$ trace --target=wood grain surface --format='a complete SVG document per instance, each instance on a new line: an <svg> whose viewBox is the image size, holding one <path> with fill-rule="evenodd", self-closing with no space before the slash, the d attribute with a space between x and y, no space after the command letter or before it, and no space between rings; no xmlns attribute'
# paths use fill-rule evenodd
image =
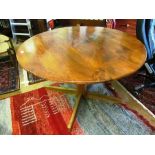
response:
<svg viewBox="0 0 155 155"><path fill-rule="evenodd" d="M51 81L66 83L84 84L101 82L118 79L126 76L133 73L139 69L144 63L146 59L146 51L144 45L138 40L135 37L123 32L117 30L100 27L94 27L75 26L55 29L51 31L44 32L32 37L26 41L18 48L17 53L17 58L19 62L22 67L36 75Z"/></svg>

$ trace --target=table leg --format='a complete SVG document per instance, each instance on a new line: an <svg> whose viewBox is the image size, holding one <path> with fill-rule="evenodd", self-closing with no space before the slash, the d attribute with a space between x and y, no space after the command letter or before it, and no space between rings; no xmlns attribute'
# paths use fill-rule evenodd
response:
<svg viewBox="0 0 155 155"><path fill-rule="evenodd" d="M104 95L105 94L100 94L96 92L87 92L87 94L85 96L86 98L95 99L107 101L109 102L109 101L113 103L114 104L122 104L123 103L122 99L117 97Z"/></svg>
<svg viewBox="0 0 155 155"><path fill-rule="evenodd" d="M70 132L71 130L75 120L78 109L80 102L80 100L83 94L84 96L86 92L86 85L77 85L77 89L67 88L60 87L54 86L48 86L44 88L49 89L54 91L61 92L62 92L64 93L76 95L76 99L75 103L73 107L73 111L71 117L67 126L67 127L69 130Z"/></svg>
<svg viewBox="0 0 155 155"><path fill-rule="evenodd" d="M65 93L70 94L76 95L76 99L75 103L73 107L73 111L71 117L67 126L67 129L68 127L69 131L71 131L75 120L78 109L80 102L80 100L82 96L88 98L92 99L96 99L103 100L109 102L109 101L115 104L122 104L123 101L120 98L112 96L108 96L103 94L99 94L98 92L90 92L86 91L86 85L82 84L78 84L77 87L77 89L67 88L52 86L46 87L44 88L49 89L51 90Z"/></svg>
<svg viewBox="0 0 155 155"><path fill-rule="evenodd" d="M48 89L59 92L61 92L69 94L76 94L77 92L77 90L75 89L70 88L66 88L54 86L47 86L44 88Z"/></svg>
<svg viewBox="0 0 155 155"><path fill-rule="evenodd" d="M71 130L75 120L78 109L80 102L80 100L83 94L85 94L85 89L86 91L85 87L86 89L86 85L77 85L77 88L76 101L73 107L73 111L69 122L67 127L69 130L70 132Z"/></svg>

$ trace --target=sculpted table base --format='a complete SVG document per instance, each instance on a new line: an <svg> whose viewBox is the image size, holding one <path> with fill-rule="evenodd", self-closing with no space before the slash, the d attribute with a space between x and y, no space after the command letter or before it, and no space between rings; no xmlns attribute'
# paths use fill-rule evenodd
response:
<svg viewBox="0 0 155 155"><path fill-rule="evenodd" d="M70 132L71 130L73 125L76 117L77 112L80 102L81 97L92 99L97 99L106 101L110 102L109 101L116 104L121 104L122 102L123 101L119 98L111 96L109 96L97 93L98 92L91 92L87 91L87 85L83 84L77 84L77 89L70 88L66 88L54 86L49 86L44 88L59 92L61 92L74 95L76 96L76 100L74 105L73 107L73 111L69 122L67 126L67 128L68 128Z"/></svg>

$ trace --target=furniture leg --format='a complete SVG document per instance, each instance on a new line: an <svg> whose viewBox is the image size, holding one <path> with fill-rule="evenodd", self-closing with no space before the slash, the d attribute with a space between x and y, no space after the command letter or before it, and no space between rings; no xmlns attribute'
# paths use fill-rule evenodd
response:
<svg viewBox="0 0 155 155"><path fill-rule="evenodd" d="M103 95L104 94L99 94L96 92L88 92L85 96L86 98L95 99L107 101L109 102L109 101L116 104L121 104L123 102L120 98L111 96Z"/></svg>
<svg viewBox="0 0 155 155"><path fill-rule="evenodd" d="M61 92L69 94L76 94L77 92L77 90L75 89L70 88L66 88L54 86L48 86L44 88L52 90L54 91Z"/></svg>
<svg viewBox="0 0 155 155"><path fill-rule="evenodd" d="M85 87L87 86L83 85L77 85L77 92L76 97L76 101L73 107L73 111L69 122L67 127L69 130L70 131L71 130L75 120L78 109L80 102L80 100L82 96L85 92Z"/></svg>
<svg viewBox="0 0 155 155"><path fill-rule="evenodd" d="M64 88L55 86L44 87L47 89L54 90L52 91L62 92L64 93L76 95L76 99L75 103L73 107L73 111L71 117L67 126L68 130L71 131L75 120L78 109L80 102L81 97L83 96L87 98L94 99L102 100L106 101L111 102L114 104L122 104L123 101L120 98L112 96L108 96L103 94L99 94L98 92L87 92L86 89L86 85L77 85L77 89L68 88Z"/></svg>
<svg viewBox="0 0 155 155"><path fill-rule="evenodd" d="M76 99L75 103L73 107L73 111L71 117L67 126L67 127L69 130L69 131L71 130L75 120L78 109L80 102L80 98L81 100L82 95L84 95L86 91L85 92L86 85L77 85L77 89L67 88L60 87L54 86L49 86L44 88L49 89L54 91L61 92L62 92L64 93L76 95Z"/></svg>

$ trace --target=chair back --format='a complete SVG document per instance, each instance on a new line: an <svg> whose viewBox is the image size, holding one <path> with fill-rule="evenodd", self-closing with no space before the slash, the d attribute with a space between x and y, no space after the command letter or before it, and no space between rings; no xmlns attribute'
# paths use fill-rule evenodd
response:
<svg viewBox="0 0 155 155"><path fill-rule="evenodd" d="M146 22L147 23L146 26L146 36L148 41L150 52L150 58L152 59L155 55L154 56L155 52L155 19L147 19Z"/></svg>
<svg viewBox="0 0 155 155"><path fill-rule="evenodd" d="M139 40L144 44L147 51L147 58L148 60L152 58L152 51L151 53L148 40L148 36L146 32L148 32L149 25L149 21L148 21L145 19L137 19L136 31L136 35Z"/></svg>
<svg viewBox="0 0 155 155"><path fill-rule="evenodd" d="M148 60L152 59L155 55L155 19L138 19L137 22L136 31L136 35L139 40L145 45L147 52L147 60Z"/></svg>

